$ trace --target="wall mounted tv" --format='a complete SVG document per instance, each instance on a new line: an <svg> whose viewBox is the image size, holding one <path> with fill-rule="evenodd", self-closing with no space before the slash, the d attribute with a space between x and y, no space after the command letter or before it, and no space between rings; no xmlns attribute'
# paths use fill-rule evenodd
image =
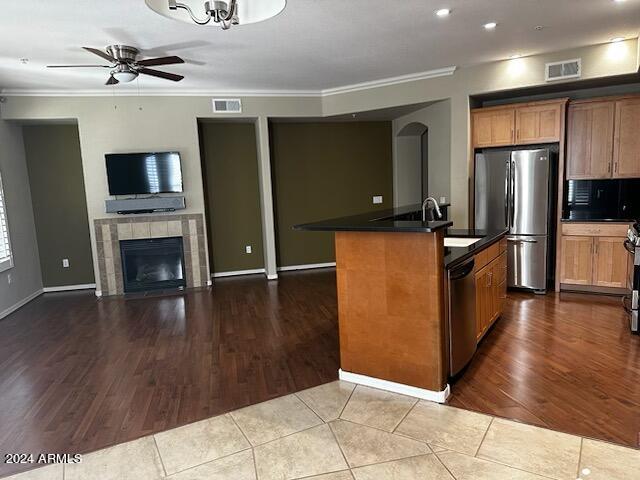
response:
<svg viewBox="0 0 640 480"><path fill-rule="evenodd" d="M114 195L154 194L163 193L175 193L183 191L183 187L180 154L176 152L151 152L147 153L137 153L109 154L105 155L109 190L109 194Z"/></svg>

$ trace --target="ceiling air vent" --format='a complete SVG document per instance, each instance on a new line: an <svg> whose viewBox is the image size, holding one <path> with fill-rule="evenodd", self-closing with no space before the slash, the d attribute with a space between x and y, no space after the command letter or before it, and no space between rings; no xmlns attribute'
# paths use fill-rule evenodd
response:
<svg viewBox="0 0 640 480"><path fill-rule="evenodd" d="M545 69L545 78L547 82L581 77L581 59L573 59L559 62L547 63Z"/></svg>
<svg viewBox="0 0 640 480"><path fill-rule="evenodd" d="M213 99L213 109L214 113L242 113L242 106L241 99Z"/></svg>

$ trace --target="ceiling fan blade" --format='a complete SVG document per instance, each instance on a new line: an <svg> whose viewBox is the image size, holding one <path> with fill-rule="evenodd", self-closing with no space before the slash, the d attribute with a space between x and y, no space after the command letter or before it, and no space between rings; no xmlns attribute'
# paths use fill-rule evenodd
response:
<svg viewBox="0 0 640 480"><path fill-rule="evenodd" d="M115 63L117 62L115 58L105 52L101 50L89 47L81 47L85 50L99 56L104 59L110 62Z"/></svg>
<svg viewBox="0 0 640 480"><path fill-rule="evenodd" d="M111 75L105 84L106 85L114 85L119 83L119 81L114 77L112 76Z"/></svg>
<svg viewBox="0 0 640 480"><path fill-rule="evenodd" d="M47 65L47 68L112 68L111 66L103 65Z"/></svg>
<svg viewBox="0 0 640 480"><path fill-rule="evenodd" d="M144 66L155 66L175 64L181 64L185 62L182 58L175 56L168 56L164 57L154 58L137 61L137 65Z"/></svg>
<svg viewBox="0 0 640 480"><path fill-rule="evenodd" d="M184 76L174 74L147 68L141 68L137 70L139 73L169 80L177 82L183 80Z"/></svg>

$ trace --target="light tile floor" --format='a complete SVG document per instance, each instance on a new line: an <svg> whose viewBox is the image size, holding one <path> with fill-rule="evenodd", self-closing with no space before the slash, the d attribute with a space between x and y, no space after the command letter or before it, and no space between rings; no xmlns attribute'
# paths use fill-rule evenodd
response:
<svg viewBox="0 0 640 480"><path fill-rule="evenodd" d="M297 479L334 480L634 480L640 479L640 451L479 414L343 382L325 385L86 455L81 464L48 466L10 477L15 480L291 480Z"/></svg>

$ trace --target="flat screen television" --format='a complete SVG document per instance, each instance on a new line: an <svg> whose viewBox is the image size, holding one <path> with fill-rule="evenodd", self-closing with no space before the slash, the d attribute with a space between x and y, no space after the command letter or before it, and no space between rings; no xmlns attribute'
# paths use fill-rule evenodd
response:
<svg viewBox="0 0 640 480"><path fill-rule="evenodd" d="M175 193L183 191L183 187L180 154L176 152L150 152L148 153L137 153L109 154L105 155L109 189L110 195L156 194L161 193Z"/></svg>

